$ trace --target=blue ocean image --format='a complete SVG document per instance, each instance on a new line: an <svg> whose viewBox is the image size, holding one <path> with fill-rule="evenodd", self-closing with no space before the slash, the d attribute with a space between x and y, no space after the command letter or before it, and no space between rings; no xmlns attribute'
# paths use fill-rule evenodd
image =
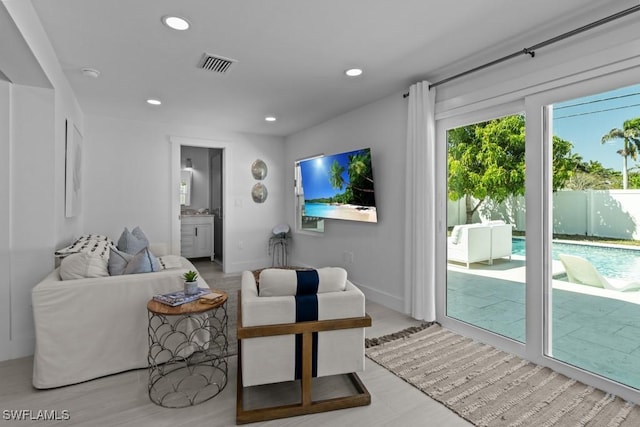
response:
<svg viewBox="0 0 640 427"><path fill-rule="evenodd" d="M305 216L318 217L329 217L335 216L335 212L337 211L337 206L327 205L329 204L315 203L310 203L306 202L304 205L304 210Z"/></svg>

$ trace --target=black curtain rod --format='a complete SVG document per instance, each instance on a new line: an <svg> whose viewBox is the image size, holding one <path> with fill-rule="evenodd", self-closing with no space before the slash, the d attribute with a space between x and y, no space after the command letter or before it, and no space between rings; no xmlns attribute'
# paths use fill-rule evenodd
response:
<svg viewBox="0 0 640 427"><path fill-rule="evenodd" d="M429 89L481 70L506 61L521 55L529 55L534 59L536 50L550 45L594 28L621 18L636 12L640 11L640 5L637 5L578 28L549 39L542 42L487 63L455 75L433 83L429 85ZM409 96L409 92L402 95L405 98Z"/></svg>

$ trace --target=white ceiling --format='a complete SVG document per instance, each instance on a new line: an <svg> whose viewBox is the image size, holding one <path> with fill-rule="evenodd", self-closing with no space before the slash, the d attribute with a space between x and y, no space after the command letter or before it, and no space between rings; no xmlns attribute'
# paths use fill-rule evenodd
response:
<svg viewBox="0 0 640 427"><path fill-rule="evenodd" d="M214 126L220 129L276 135L288 135L393 93L404 91L417 80L442 78L447 73L463 71L462 66L478 65L587 23L600 0L455 0L182 0L32 0L35 9L85 113L148 121ZM238 60L229 73L220 75L196 67L204 52ZM162 25L161 16L173 14L187 18L192 26L189 31L177 32ZM364 74L358 78L347 78L342 71L354 66L364 68ZM606 3L613 12L629 7L628 0L613 0ZM101 73L98 79L83 77L81 67L97 68ZM144 102L151 97L161 99L163 106L153 108ZM264 115L276 115L276 123L265 123Z"/></svg>

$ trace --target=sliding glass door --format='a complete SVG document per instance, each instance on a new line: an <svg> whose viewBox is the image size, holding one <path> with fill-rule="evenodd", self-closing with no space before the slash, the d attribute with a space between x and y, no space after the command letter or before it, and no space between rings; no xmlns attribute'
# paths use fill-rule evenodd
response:
<svg viewBox="0 0 640 427"><path fill-rule="evenodd" d="M447 228L446 313L449 317L520 342L525 342L525 278L526 274L525 239L525 115L516 110L509 114L496 114L480 121L465 121L473 118L466 117L446 127L447 157Z"/></svg>
<svg viewBox="0 0 640 427"><path fill-rule="evenodd" d="M545 141L550 158L548 162L550 222L551 239L548 260L550 271L546 317L547 337L546 355L562 362L640 390L640 282L640 232L640 97L640 84L568 99L545 106L547 131Z"/></svg>
<svg viewBox="0 0 640 427"><path fill-rule="evenodd" d="M444 167L438 172L441 230L438 279L438 320L447 328L508 351L590 385L635 402L640 394L640 221L640 92L639 69L629 69L525 95L522 99L456 115L447 115L437 121L438 158Z"/></svg>

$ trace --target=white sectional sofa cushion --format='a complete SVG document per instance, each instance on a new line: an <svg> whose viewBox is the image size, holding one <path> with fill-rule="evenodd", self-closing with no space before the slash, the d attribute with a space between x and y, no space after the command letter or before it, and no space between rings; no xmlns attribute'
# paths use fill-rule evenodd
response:
<svg viewBox="0 0 640 427"><path fill-rule="evenodd" d="M317 288L315 293L320 293L342 291L345 289L347 280L347 272L343 268L335 267L324 267L316 270L304 271L299 272L291 269L268 268L261 271L259 281L260 285L259 290L259 295L264 297L269 296L289 296L296 295L299 287L299 274L317 274Z"/></svg>
<svg viewBox="0 0 640 427"><path fill-rule="evenodd" d="M164 264L178 267L149 273L70 280L61 280L58 267L32 289L32 299L36 338L33 368L33 386L40 389L52 388L76 383L127 370L147 367L148 339L148 318L146 304L153 295L183 289L182 273L196 269L187 259L173 255L164 257ZM199 287L208 287L207 283L200 278Z"/></svg>
<svg viewBox="0 0 640 427"><path fill-rule="evenodd" d="M512 252L512 243L513 225L504 223L503 221L498 221L488 223L491 229L491 257L490 262L492 263L494 260L507 257L511 260Z"/></svg>
<svg viewBox="0 0 640 427"><path fill-rule="evenodd" d="M79 252L67 256L62 260L59 271L62 280L72 280L84 278L106 277L109 276L108 265L107 261L101 256L83 252Z"/></svg>

